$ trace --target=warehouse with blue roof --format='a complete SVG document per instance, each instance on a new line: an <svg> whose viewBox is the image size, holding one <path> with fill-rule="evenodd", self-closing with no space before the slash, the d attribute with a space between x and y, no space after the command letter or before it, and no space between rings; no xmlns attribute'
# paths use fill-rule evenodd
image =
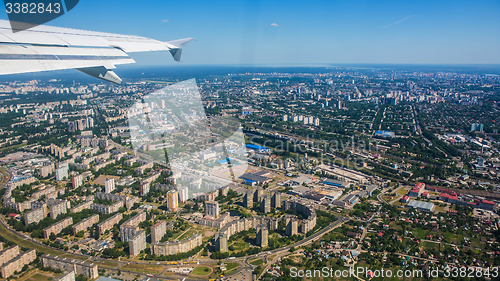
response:
<svg viewBox="0 0 500 281"><path fill-rule="evenodd" d="M261 146L252 144L247 144L246 147L247 149L256 151L260 153L270 153L271 151L271 149L266 147Z"/></svg>

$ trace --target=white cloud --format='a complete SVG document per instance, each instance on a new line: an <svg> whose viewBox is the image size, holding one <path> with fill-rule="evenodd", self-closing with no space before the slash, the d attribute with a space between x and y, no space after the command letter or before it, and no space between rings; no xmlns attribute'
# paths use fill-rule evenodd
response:
<svg viewBox="0 0 500 281"><path fill-rule="evenodd" d="M278 24L276 23L272 23L269 25L274 26L276 26L277 28Z"/></svg>
<svg viewBox="0 0 500 281"><path fill-rule="evenodd" d="M417 15L410 15L412 16L408 16L402 19L392 23L382 26L382 28L388 27L394 25L396 25L402 22L415 16Z"/></svg>
<svg viewBox="0 0 500 281"><path fill-rule="evenodd" d="M163 20L160 21L162 22L169 22L169 20L165 19Z"/></svg>

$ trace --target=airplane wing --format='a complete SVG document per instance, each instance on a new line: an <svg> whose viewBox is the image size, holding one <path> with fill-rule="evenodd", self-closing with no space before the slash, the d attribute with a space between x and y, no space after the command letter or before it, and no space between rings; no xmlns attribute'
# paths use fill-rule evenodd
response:
<svg viewBox="0 0 500 281"><path fill-rule="evenodd" d="M168 50L176 61L180 61L182 47L194 39L189 38L165 42L143 37L81 30L40 25L24 31L13 33L7 20L0 20L0 75L54 70L69 69L75 68L94 77L118 84L122 81L111 69L116 68L115 65L132 63L136 62L126 53L136 52L157 51Z"/></svg>

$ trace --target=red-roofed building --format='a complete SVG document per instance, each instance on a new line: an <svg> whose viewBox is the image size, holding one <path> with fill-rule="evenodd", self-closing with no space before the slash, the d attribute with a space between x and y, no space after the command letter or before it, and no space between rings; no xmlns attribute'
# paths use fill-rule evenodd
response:
<svg viewBox="0 0 500 281"><path fill-rule="evenodd" d="M421 195L421 197L426 198L430 195L429 194L428 192L423 192Z"/></svg>
<svg viewBox="0 0 500 281"><path fill-rule="evenodd" d="M421 190L418 188L413 188L408 194L409 196L414 197L418 197L420 194Z"/></svg>
<svg viewBox="0 0 500 281"><path fill-rule="evenodd" d="M425 188L425 183L418 183L415 185L415 189L416 188L420 189Z"/></svg>
<svg viewBox="0 0 500 281"><path fill-rule="evenodd" d="M409 200L409 196L408 195L404 195L400 200L400 202L407 203Z"/></svg>
<svg viewBox="0 0 500 281"><path fill-rule="evenodd" d="M441 193L439 198L441 201L448 202L448 200L450 196L449 194L445 193Z"/></svg>
<svg viewBox="0 0 500 281"><path fill-rule="evenodd" d="M479 204L479 208L482 208L488 210L493 210L495 205L495 202L487 201L488 200L484 200L480 203Z"/></svg>
<svg viewBox="0 0 500 281"><path fill-rule="evenodd" d="M10 217L20 220L21 219L21 215L20 214L12 213L7 216Z"/></svg>

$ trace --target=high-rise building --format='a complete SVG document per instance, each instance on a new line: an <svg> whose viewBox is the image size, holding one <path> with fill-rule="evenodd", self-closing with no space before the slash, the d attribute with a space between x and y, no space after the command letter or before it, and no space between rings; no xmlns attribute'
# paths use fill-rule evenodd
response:
<svg viewBox="0 0 500 281"><path fill-rule="evenodd" d="M260 204L260 211L263 213L269 213L271 210L271 201L269 197L268 196L264 196L261 201Z"/></svg>
<svg viewBox="0 0 500 281"><path fill-rule="evenodd" d="M128 225L121 225L120 228L120 233L121 241L126 242L130 241L136 234L139 230L140 229L136 226Z"/></svg>
<svg viewBox="0 0 500 281"><path fill-rule="evenodd" d="M83 183L83 177L80 173L80 175L73 176L72 179L72 186L73 188L77 188L81 186Z"/></svg>
<svg viewBox="0 0 500 281"><path fill-rule="evenodd" d="M131 256L135 256L139 254L142 250L146 249L146 235L145 231L141 230L139 230L129 241L129 255Z"/></svg>
<svg viewBox="0 0 500 281"><path fill-rule="evenodd" d="M216 244L216 251L219 251L223 253L228 251L228 241L227 234L225 233L219 233L219 236L217 237Z"/></svg>
<svg viewBox="0 0 500 281"><path fill-rule="evenodd" d="M313 124L314 122L314 117L313 116L309 116L308 119L309 119L308 122L309 124Z"/></svg>
<svg viewBox="0 0 500 281"><path fill-rule="evenodd" d="M68 177L68 166L64 166L57 169L56 170L56 180L60 181Z"/></svg>
<svg viewBox="0 0 500 281"><path fill-rule="evenodd" d="M306 117L304 117L303 120L303 124L305 125L309 124L309 119Z"/></svg>
<svg viewBox="0 0 500 281"><path fill-rule="evenodd" d="M150 183L148 182L143 182L142 184L141 182L140 191L140 195L143 196L147 195L149 193L150 189Z"/></svg>
<svg viewBox="0 0 500 281"><path fill-rule="evenodd" d="M94 127L94 122L92 117L88 117L86 120L87 124L86 123L87 127L87 128L91 128Z"/></svg>
<svg viewBox="0 0 500 281"><path fill-rule="evenodd" d="M178 187L179 198L179 202L181 203L185 203L189 198L188 191L188 187L186 186L182 186L184 187Z"/></svg>
<svg viewBox="0 0 500 281"><path fill-rule="evenodd" d="M151 244L153 244L157 242L160 242L166 232L166 228L167 224L166 221L159 220L156 224L151 227Z"/></svg>
<svg viewBox="0 0 500 281"><path fill-rule="evenodd" d="M298 233L298 221L295 219L293 218L289 220L288 221L286 225L285 233L287 236L291 236L299 234Z"/></svg>
<svg viewBox="0 0 500 281"><path fill-rule="evenodd" d="M477 123L472 123L471 126L471 132L477 131L478 132L483 132L483 128L484 128L483 124Z"/></svg>
<svg viewBox="0 0 500 281"><path fill-rule="evenodd" d="M283 121L286 121L284 122L288 121L288 115L283 115Z"/></svg>
<svg viewBox="0 0 500 281"><path fill-rule="evenodd" d="M174 190L169 190L167 193L167 206L166 206L168 211L177 211L178 209L178 192Z"/></svg>
<svg viewBox="0 0 500 281"><path fill-rule="evenodd" d="M243 203L244 207L248 208L252 208L253 206L253 202L254 192L252 191L247 191L245 194L243 199Z"/></svg>
<svg viewBox="0 0 500 281"><path fill-rule="evenodd" d="M271 207L275 208L276 209L281 208L281 193L277 191L273 193L271 200Z"/></svg>
<svg viewBox="0 0 500 281"><path fill-rule="evenodd" d="M254 196L253 200L254 202L258 202L261 201L262 198L264 193L264 190L260 188L256 188L258 189L254 192Z"/></svg>
<svg viewBox="0 0 500 281"><path fill-rule="evenodd" d="M315 126L319 126L320 125L320 121L319 118L315 118L314 120L314 124Z"/></svg>
<svg viewBox="0 0 500 281"><path fill-rule="evenodd" d="M161 100L161 108L164 109L165 109L166 106L165 101L166 100Z"/></svg>
<svg viewBox="0 0 500 281"><path fill-rule="evenodd" d="M218 218L219 216L219 205L217 201L205 201L205 215L207 215L214 218Z"/></svg>
<svg viewBox="0 0 500 281"><path fill-rule="evenodd" d="M106 178L105 181L105 193L110 193L115 189L115 185L114 178Z"/></svg>
<svg viewBox="0 0 500 281"><path fill-rule="evenodd" d="M268 229L265 227L260 227L258 228L257 229L256 242L257 246L259 246L263 248L268 247Z"/></svg>

